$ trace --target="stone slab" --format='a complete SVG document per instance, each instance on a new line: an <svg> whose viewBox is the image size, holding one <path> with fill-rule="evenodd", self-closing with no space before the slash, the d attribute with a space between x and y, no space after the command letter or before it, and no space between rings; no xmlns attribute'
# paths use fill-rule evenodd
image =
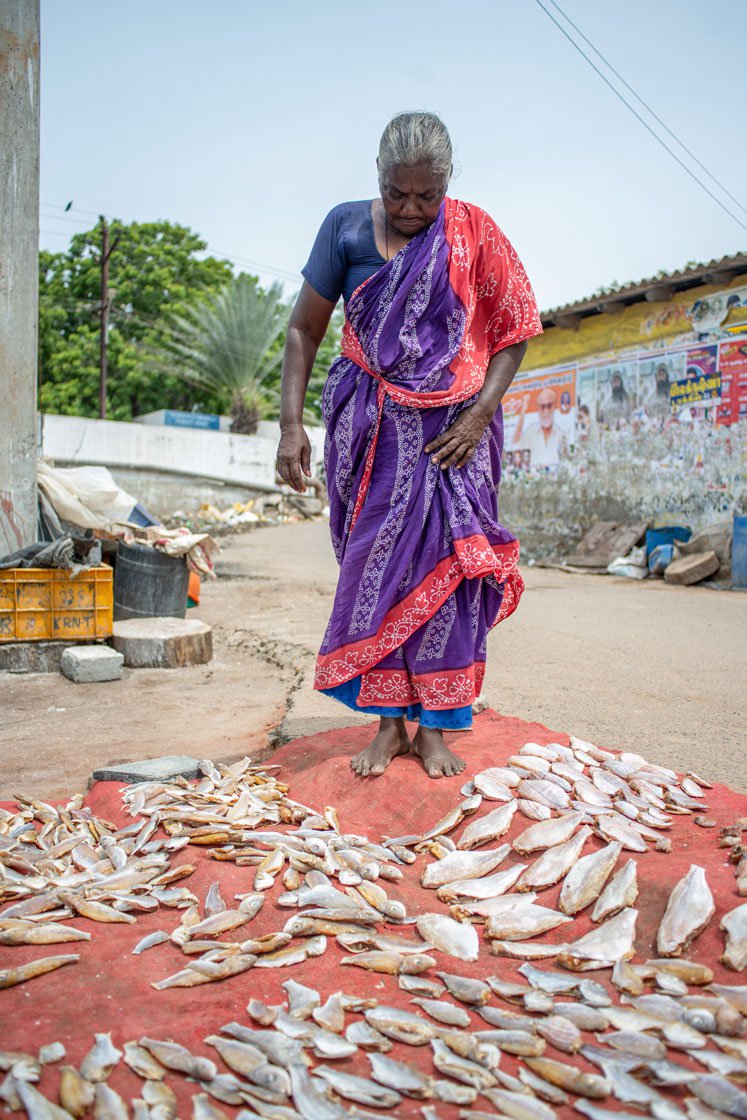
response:
<svg viewBox="0 0 747 1120"><path fill-rule="evenodd" d="M0 643L0 671L17 674L36 673L59 673L62 655L70 643L62 641L31 641L27 642L18 642Z"/></svg>
<svg viewBox="0 0 747 1120"><path fill-rule="evenodd" d="M578 544L575 552L566 558L566 565L582 568L606 568L616 557L625 556L643 538L649 523L644 521L630 523L610 522L597 522L584 536Z"/></svg>
<svg viewBox="0 0 747 1120"><path fill-rule="evenodd" d="M60 665L61 673L76 683L102 683L121 679L124 656L107 645L81 646L67 647L62 654Z"/></svg>
<svg viewBox="0 0 747 1120"><path fill-rule="evenodd" d="M191 756L183 755L172 755L134 762L124 760L120 762L114 761L92 773L91 781L115 781L133 784L152 781L168 781L180 776L189 779L200 778L199 761Z"/></svg>
<svg viewBox="0 0 747 1120"><path fill-rule="evenodd" d="M134 668L177 668L206 663L213 659L212 628L198 619L156 618L134 618L114 622L112 642L113 647L124 656L124 665Z"/></svg>
<svg viewBox="0 0 747 1120"><path fill-rule="evenodd" d="M681 557L671 562L665 570L664 577L667 582L677 585L689 586L707 578L718 571L720 564L718 556L714 549L706 552Z"/></svg>

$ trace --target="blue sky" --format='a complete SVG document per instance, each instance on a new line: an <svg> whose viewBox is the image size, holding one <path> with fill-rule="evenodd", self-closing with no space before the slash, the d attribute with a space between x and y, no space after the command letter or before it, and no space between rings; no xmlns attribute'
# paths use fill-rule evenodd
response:
<svg viewBox="0 0 747 1120"><path fill-rule="evenodd" d="M215 255L229 255L267 282L280 274L291 293L323 215L337 202L376 195L375 157L382 128L394 112L421 107L438 111L451 131L460 170L449 191L488 210L508 234L525 262L543 308L567 303L599 288L747 249L747 234L696 186L607 89L532 0L409 1L367 5L331 0L269 2L252 0L133 0L117 4L90 0L42 0L41 244L57 250L99 212L128 221L173 220L199 231ZM744 44L747 34L747 4L742 0L625 0L559 0L568 15L707 166L747 206L747 155L744 122ZM64 217L60 208L72 199L74 208Z"/></svg>

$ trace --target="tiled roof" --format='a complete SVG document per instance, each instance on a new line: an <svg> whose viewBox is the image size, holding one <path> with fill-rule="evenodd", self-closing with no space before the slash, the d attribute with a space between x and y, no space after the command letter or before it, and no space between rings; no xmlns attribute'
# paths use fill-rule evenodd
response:
<svg viewBox="0 0 747 1120"><path fill-rule="evenodd" d="M651 302L672 298L673 293L708 284L717 284L727 283L742 273L747 274L747 253L741 253L705 263L689 265L681 270L670 273L663 273L651 278L602 291L592 296L541 312L542 323L546 327L557 325L573 326L581 318L600 313L617 311L623 307L644 300Z"/></svg>

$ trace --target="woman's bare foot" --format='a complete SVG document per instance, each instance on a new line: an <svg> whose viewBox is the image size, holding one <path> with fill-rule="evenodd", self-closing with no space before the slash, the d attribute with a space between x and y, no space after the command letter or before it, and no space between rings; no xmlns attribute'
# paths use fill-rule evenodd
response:
<svg viewBox="0 0 747 1120"><path fill-rule="evenodd" d="M409 751L410 743L403 718L381 717L379 731L371 744L353 757L350 764L353 770L361 776L381 776L394 758Z"/></svg>
<svg viewBox="0 0 747 1120"><path fill-rule="evenodd" d="M442 732L436 729L426 728L420 726L412 743L412 750L420 758L429 777L436 778L455 776L462 772L466 765L465 761L448 749L444 742Z"/></svg>

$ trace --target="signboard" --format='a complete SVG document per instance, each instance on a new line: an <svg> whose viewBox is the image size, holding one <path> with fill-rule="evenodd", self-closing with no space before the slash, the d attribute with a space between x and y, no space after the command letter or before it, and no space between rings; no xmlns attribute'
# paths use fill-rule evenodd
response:
<svg viewBox="0 0 747 1120"><path fill-rule="evenodd" d="M220 417L216 415L166 409L164 413L164 425L169 426L207 430L220 430Z"/></svg>

